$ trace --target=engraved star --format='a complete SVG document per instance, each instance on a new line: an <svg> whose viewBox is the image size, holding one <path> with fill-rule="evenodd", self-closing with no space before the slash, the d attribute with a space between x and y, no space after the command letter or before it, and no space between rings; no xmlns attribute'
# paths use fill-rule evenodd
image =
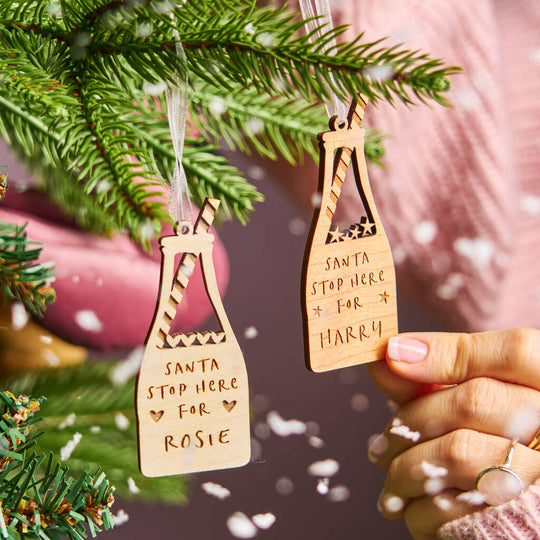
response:
<svg viewBox="0 0 540 540"><path fill-rule="evenodd" d="M338 242L343 240L343 233L339 231L339 226L336 226L335 230L331 230L329 231L330 239L330 243Z"/></svg>
<svg viewBox="0 0 540 540"><path fill-rule="evenodd" d="M352 239L357 239L361 237L361 233L359 224L354 224L349 231L349 238Z"/></svg>
<svg viewBox="0 0 540 540"><path fill-rule="evenodd" d="M367 235L372 235L373 233L373 227L376 225L367 220L369 219L363 217L360 224L363 230L362 233L364 236Z"/></svg>
<svg viewBox="0 0 540 540"><path fill-rule="evenodd" d="M379 293L379 295L381 298L380 302L383 302L383 300L386 305L387 303L387 301L390 296L390 294L389 296L385 290L383 294Z"/></svg>
<svg viewBox="0 0 540 540"><path fill-rule="evenodd" d="M315 315L320 316L321 311L322 311L320 307L320 306L315 307L317 308L313 308L313 309L315 313Z"/></svg>

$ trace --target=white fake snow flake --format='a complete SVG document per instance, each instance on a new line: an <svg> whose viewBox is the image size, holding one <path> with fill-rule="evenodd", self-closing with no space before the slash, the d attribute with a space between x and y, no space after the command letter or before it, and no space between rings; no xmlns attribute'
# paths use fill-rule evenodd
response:
<svg viewBox="0 0 540 540"><path fill-rule="evenodd" d="M154 83L146 82L143 87L143 92L149 95L156 96L162 94L167 89L167 85L164 81L160 81L162 82Z"/></svg>
<svg viewBox="0 0 540 540"><path fill-rule="evenodd" d="M520 202L522 210L530 217L535 217L540 215L540 197L531 195L527 195L522 198Z"/></svg>
<svg viewBox="0 0 540 540"><path fill-rule="evenodd" d="M328 494L329 490L329 482L330 482L329 478L323 478L318 480L316 489L319 494L324 495Z"/></svg>
<svg viewBox="0 0 540 540"><path fill-rule="evenodd" d="M46 362L49 367L58 367L60 364L60 360L53 350L46 348L42 350L42 355L44 358Z"/></svg>
<svg viewBox="0 0 540 540"><path fill-rule="evenodd" d="M393 427L400 426L402 425L402 421L397 417L394 417L392 420L392 425Z"/></svg>
<svg viewBox="0 0 540 540"><path fill-rule="evenodd" d="M454 251L459 254L468 259L474 264L480 267L485 267L489 265L493 257L495 249L493 244L489 239L475 238L474 239L468 238L459 238L454 243Z"/></svg>
<svg viewBox="0 0 540 540"><path fill-rule="evenodd" d="M392 78L395 72L393 67L389 64L384 64L382 65L378 65L370 67L364 70L365 74L366 75L373 79L384 80L388 80Z"/></svg>
<svg viewBox="0 0 540 540"><path fill-rule="evenodd" d="M327 498L330 502L343 502L349 499L350 495L350 491L347 486L341 485L337 485L330 489Z"/></svg>
<svg viewBox="0 0 540 540"><path fill-rule="evenodd" d="M444 467L440 467L433 464L423 459L420 466L422 470L426 477L431 478L440 478L444 477L448 475L448 470Z"/></svg>
<svg viewBox="0 0 540 540"><path fill-rule="evenodd" d="M295 236L301 236L305 233L307 229L307 225L305 221L301 218L295 217L289 221L288 228L291 234Z"/></svg>
<svg viewBox="0 0 540 540"><path fill-rule="evenodd" d="M253 326L248 326L244 331L244 338L250 340L255 338L258 336L258 332L257 328Z"/></svg>
<svg viewBox="0 0 540 540"><path fill-rule="evenodd" d="M459 494L456 498L456 500L467 503L473 505L481 505L485 503L485 496L481 492L474 490L470 491Z"/></svg>
<svg viewBox="0 0 540 540"><path fill-rule="evenodd" d="M310 421L306 422L306 435L311 436L315 436L319 434L320 432L320 427L318 423L314 421Z"/></svg>
<svg viewBox="0 0 540 540"><path fill-rule="evenodd" d="M232 535L238 538L247 539L254 538L257 533L257 528L249 518L244 513L240 512L236 512L227 518L227 526L229 530Z"/></svg>
<svg viewBox="0 0 540 540"><path fill-rule="evenodd" d="M103 280L104 279L100 277L96 279L96 286L98 287L102 287L104 282Z"/></svg>
<svg viewBox="0 0 540 540"><path fill-rule="evenodd" d="M303 422L295 419L285 420L275 411L270 411L267 415L266 420L269 427L275 434L282 437L286 437L292 435L296 435L305 434L306 430L306 424Z"/></svg>
<svg viewBox="0 0 540 540"><path fill-rule="evenodd" d="M327 460L318 461L313 463L309 466L307 470L308 474L313 476L324 477L330 477L335 475L339 471L340 465L336 460L332 459L325 459Z"/></svg>
<svg viewBox="0 0 540 540"><path fill-rule="evenodd" d="M266 530L270 528L274 524L276 520L276 516L269 512L268 513L260 514L253 515L251 519L256 526L260 529Z"/></svg>
<svg viewBox="0 0 540 540"><path fill-rule="evenodd" d="M280 495L285 496L292 494L294 490L294 485L291 479L287 477L281 477L277 479L275 486L276 490Z"/></svg>
<svg viewBox="0 0 540 540"><path fill-rule="evenodd" d="M437 226L435 222L425 220L427 221L422 221L415 226L413 230L413 236L417 243L423 245L427 245L433 241L437 234Z"/></svg>
<svg viewBox="0 0 540 540"><path fill-rule="evenodd" d="M263 450L263 448L261 444L257 439L253 438L252 437L250 441L251 443L251 461L255 463L257 463L261 461Z"/></svg>
<svg viewBox="0 0 540 540"><path fill-rule="evenodd" d="M311 203L314 207L315 208L319 208L321 205L322 198L322 194L318 192L314 192L311 198Z"/></svg>
<svg viewBox="0 0 540 540"><path fill-rule="evenodd" d="M369 406L369 398L365 394L357 393L352 396L350 401L351 407L354 411L362 413L368 410Z"/></svg>
<svg viewBox="0 0 540 540"><path fill-rule="evenodd" d="M407 249L402 245L397 245L396 247L392 249L392 253L395 264L401 264L406 260L407 256Z"/></svg>
<svg viewBox="0 0 540 540"><path fill-rule="evenodd" d="M139 234L141 239L147 241L151 240L154 236L155 230L154 232L154 227L151 222L146 222L140 227Z"/></svg>
<svg viewBox="0 0 540 540"><path fill-rule="evenodd" d="M132 477L129 477L127 481L128 485L128 490L129 488L130 493L136 494L140 492L140 490Z"/></svg>
<svg viewBox="0 0 540 540"><path fill-rule="evenodd" d="M206 482L201 484L201 488L209 495L221 500L228 498L231 494L230 490L219 484L212 482Z"/></svg>
<svg viewBox="0 0 540 540"><path fill-rule="evenodd" d="M423 483L425 493L433 496L441 493L445 489L446 485L445 481L441 478L429 478Z"/></svg>
<svg viewBox="0 0 540 540"><path fill-rule="evenodd" d="M121 430L125 430L129 427L130 423L129 419L123 414L119 412L115 414L115 423L118 429Z"/></svg>
<svg viewBox="0 0 540 540"><path fill-rule="evenodd" d="M27 323L29 318L25 308L23 304L19 302L14 302L11 307L11 324L13 329L18 330L24 327Z"/></svg>
<svg viewBox="0 0 540 540"><path fill-rule="evenodd" d="M91 332L97 333L101 332L103 328L103 324L98 318L94 311L90 310L83 310L75 313L75 320L78 325L84 330Z"/></svg>
<svg viewBox="0 0 540 540"><path fill-rule="evenodd" d="M226 104L224 100L218 97L213 97L209 104L209 108L212 113L217 116L221 116L222 114L226 112L227 108Z"/></svg>
<svg viewBox="0 0 540 540"><path fill-rule="evenodd" d="M404 506L404 502L402 498L396 495L387 495L384 499L383 506L386 511L390 513L396 513L402 510Z"/></svg>
<svg viewBox="0 0 540 540"><path fill-rule="evenodd" d="M51 1L48 6L47 10L49 14L53 17L57 17L62 15L62 8L60 2L55 1Z"/></svg>
<svg viewBox="0 0 540 540"><path fill-rule="evenodd" d="M246 34L253 35L255 32L255 28L253 24L253 23L249 22L251 23L246 24L245 28L244 26L244 31Z"/></svg>
<svg viewBox="0 0 540 540"><path fill-rule="evenodd" d="M529 55L530 59L534 62L538 64L540 64L540 48L538 48L531 51L531 53Z"/></svg>
<svg viewBox="0 0 540 540"><path fill-rule="evenodd" d="M152 8L157 12L162 14L169 13L174 10L175 4L168 0L157 0L153 2L152 3Z"/></svg>
<svg viewBox="0 0 540 540"><path fill-rule="evenodd" d="M119 526L125 524L128 520L129 522L129 515L122 509L120 509L116 515L112 515L112 519L115 526Z"/></svg>
<svg viewBox="0 0 540 540"><path fill-rule="evenodd" d="M112 185L113 184L109 181L107 180L103 180L98 183L96 187L96 191L99 193L103 193L107 192L111 189Z"/></svg>
<svg viewBox="0 0 540 540"><path fill-rule="evenodd" d="M77 275L73 275L71 279L74 284L76 284L80 282L80 277Z"/></svg>
<svg viewBox="0 0 540 540"><path fill-rule="evenodd" d="M153 32L153 26L151 22L149 21L142 21L137 25L136 32L137 36L142 37L149 37Z"/></svg>
<svg viewBox="0 0 540 540"><path fill-rule="evenodd" d="M69 415L65 417L63 421L59 424L58 428L61 429L74 425L76 418L76 417L75 413L70 413Z"/></svg>
<svg viewBox="0 0 540 540"><path fill-rule="evenodd" d="M505 430L504 435L510 439L517 438L525 439L530 438L530 431L534 433L540 423L540 411L537 410L531 407L532 408L522 408L510 414L505 423Z"/></svg>
<svg viewBox="0 0 540 540"><path fill-rule="evenodd" d="M67 442L65 446L60 449L60 461L66 461L71 455L81 440L83 435L77 432L73 435L72 439Z"/></svg>
<svg viewBox="0 0 540 540"><path fill-rule="evenodd" d="M253 165L248 168L247 171L248 176L253 180L258 181L262 180L265 176L265 172L263 168L259 166Z"/></svg>
<svg viewBox="0 0 540 540"><path fill-rule="evenodd" d="M93 426L90 428L90 432L93 434L99 434L101 431L101 427L99 426Z"/></svg>
<svg viewBox="0 0 540 540"><path fill-rule="evenodd" d="M436 495L433 499L433 503L439 508L444 511L448 511L451 509L452 505L452 501L447 497L443 495Z"/></svg>
<svg viewBox="0 0 540 540"><path fill-rule="evenodd" d="M41 334L40 338L39 338L42 343L48 344L52 343L52 338L48 336L42 335Z"/></svg>
<svg viewBox="0 0 540 540"><path fill-rule="evenodd" d="M398 425L390 428L390 433L397 435L410 440L416 443L420 438L420 433L416 431L411 430L408 426L402 425Z"/></svg>
<svg viewBox="0 0 540 540"><path fill-rule="evenodd" d="M264 128L264 123L258 118L250 118L247 123L246 127L248 132L255 135L261 132Z"/></svg>
<svg viewBox="0 0 540 540"><path fill-rule="evenodd" d="M263 32L257 36L257 42L263 47L267 48L271 48L274 46L275 42L275 38L273 34L269 32Z"/></svg>
<svg viewBox="0 0 540 540"><path fill-rule="evenodd" d="M465 278L462 274L458 273L451 273L447 278L445 282L440 285L437 289L437 295L441 298L445 300L450 300L456 297L459 290L465 283Z"/></svg>
<svg viewBox="0 0 540 540"><path fill-rule="evenodd" d="M108 371L108 376L113 385L118 386L123 386L138 373L142 360L144 352L144 347L138 347L129 354L126 360L119 362L112 368Z"/></svg>
<svg viewBox="0 0 540 540"><path fill-rule="evenodd" d="M316 436L309 436L308 441L309 445L315 448L320 449L324 447L324 441L320 438Z"/></svg>

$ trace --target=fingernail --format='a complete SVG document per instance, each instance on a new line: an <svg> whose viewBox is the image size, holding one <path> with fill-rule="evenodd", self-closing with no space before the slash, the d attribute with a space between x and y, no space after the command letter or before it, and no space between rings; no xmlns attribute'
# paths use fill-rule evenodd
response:
<svg viewBox="0 0 540 540"><path fill-rule="evenodd" d="M414 339L399 337L393 337L389 339L387 351L388 351L388 355L392 360L397 362L414 363L421 362L426 358L428 351L428 346L423 342Z"/></svg>
<svg viewBox="0 0 540 540"><path fill-rule="evenodd" d="M368 448L368 459L373 463L377 462L382 455L387 450L388 446L388 441L384 434L379 434L375 439Z"/></svg>

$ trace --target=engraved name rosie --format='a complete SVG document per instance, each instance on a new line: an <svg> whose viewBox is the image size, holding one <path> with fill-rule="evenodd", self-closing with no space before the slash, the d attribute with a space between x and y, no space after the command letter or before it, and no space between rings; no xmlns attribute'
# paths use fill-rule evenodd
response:
<svg viewBox="0 0 540 540"><path fill-rule="evenodd" d="M321 314L330 315L334 318L344 313L357 312L361 316L367 309L364 303L366 299L366 290L385 282L385 274L383 269L369 270L364 271L363 267L370 264L369 254L363 250L355 253L338 257L329 257L325 260L324 270L330 274L327 279L312 282L309 291L311 297L320 298L322 307ZM320 345L321 349L367 340L371 338L381 338L383 332L381 320L364 320L353 325L349 325L338 328L328 328L320 332ZM353 292L362 290L362 296L355 296Z"/></svg>
<svg viewBox="0 0 540 540"><path fill-rule="evenodd" d="M175 409L178 421L192 419L198 422L218 411L211 409L210 405L204 396L213 395L223 395L238 389L238 382L235 377L221 378L213 372L219 371L220 367L216 359L206 358L189 362L168 362L165 367L164 376L186 376L190 374L199 374L196 383L179 382L148 387L146 398L152 400L180 399ZM167 454L171 449L204 448L230 444L230 428L226 427L213 433L207 432L201 429L197 429L192 432L178 435L165 434L164 439L164 449ZM223 401L224 410L230 413L236 404L236 401ZM191 399L198 397L197 401L190 403ZM212 405L216 405L215 400Z"/></svg>

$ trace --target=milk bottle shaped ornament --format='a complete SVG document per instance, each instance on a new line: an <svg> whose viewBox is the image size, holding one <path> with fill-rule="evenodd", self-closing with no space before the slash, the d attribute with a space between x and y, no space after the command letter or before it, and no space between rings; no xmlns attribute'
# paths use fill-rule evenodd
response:
<svg viewBox="0 0 540 540"><path fill-rule="evenodd" d="M320 156L320 176L319 183L320 205L314 216L305 253L302 293L306 364L309 369L320 372L383 359L389 336L397 334L397 318L395 272L390 247L376 209L369 184L364 153L365 130L360 127L366 103L360 95L352 104L346 121L341 124L335 116L330 121L330 131L319 134ZM348 168L352 167L365 214L357 222L342 230L332 222Z"/></svg>
<svg viewBox="0 0 540 540"><path fill-rule="evenodd" d="M208 232L220 200L206 199L194 226L187 222L180 223L176 235L161 238L162 262L160 290L157 308L147 341L138 381L137 394L137 408L140 470L146 476L153 477L243 466L250 458L249 410L247 374L243 356L225 312L218 290L212 256L214 236ZM206 290L221 327L221 331L170 334L170 328L198 258L200 262ZM182 254L178 265L175 269L175 256Z"/></svg>

